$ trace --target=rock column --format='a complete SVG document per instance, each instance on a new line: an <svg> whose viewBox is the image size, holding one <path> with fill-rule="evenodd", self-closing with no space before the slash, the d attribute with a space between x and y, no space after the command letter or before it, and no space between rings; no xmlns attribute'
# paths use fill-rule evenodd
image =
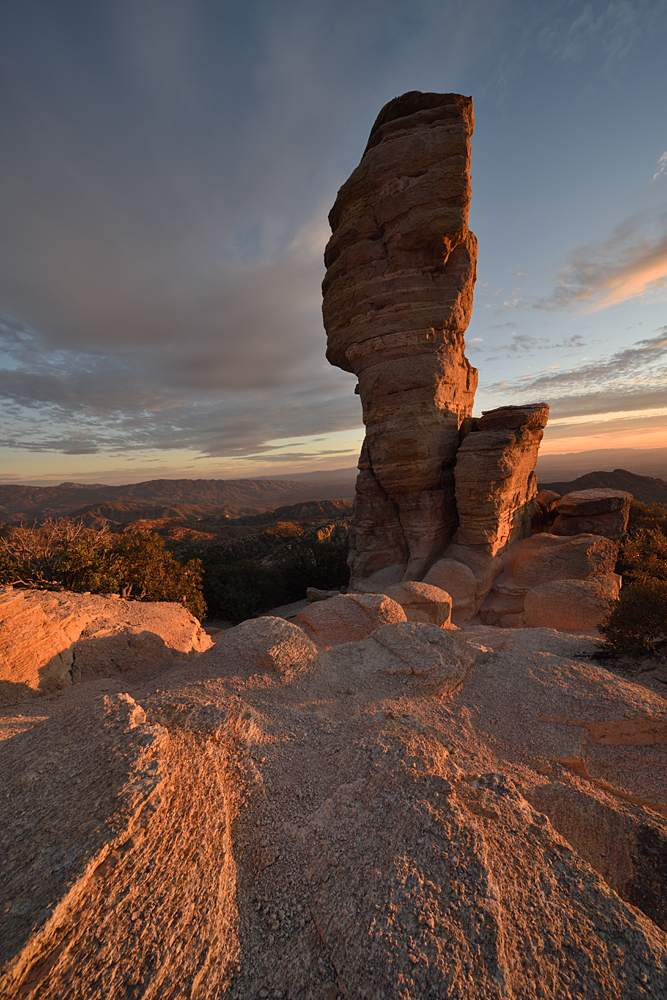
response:
<svg viewBox="0 0 667 1000"><path fill-rule="evenodd" d="M324 312L329 362L358 375L366 436L360 460L351 554L352 587L369 580L380 586L422 578L453 537L458 524L453 469L463 426L471 414L478 373L464 356L464 335L471 315L476 267L476 238L467 227L470 198L470 141L474 124L472 99L458 95L411 92L388 103L377 117L362 161L341 189L329 217L333 234L325 251Z"/></svg>

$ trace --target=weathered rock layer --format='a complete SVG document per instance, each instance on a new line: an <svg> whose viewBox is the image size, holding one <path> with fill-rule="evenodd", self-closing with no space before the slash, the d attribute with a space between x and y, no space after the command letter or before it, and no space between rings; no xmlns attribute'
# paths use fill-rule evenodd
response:
<svg viewBox="0 0 667 1000"><path fill-rule="evenodd" d="M530 534L536 488L533 468L549 409L545 404L501 408L471 420L477 373L464 356L464 335L471 316L476 268L476 239L467 227L470 198L470 142L474 124L472 99L460 95L411 92L390 102L379 114L360 164L340 190L329 217L333 233L326 249L323 311L330 362L358 375L366 435L360 459L350 557L352 587L377 590L404 581L425 581L442 587L443 565L434 580L425 576L443 557L468 566L476 579L468 603L474 609L481 604L499 567L496 556L509 542ZM457 550L445 552L453 539Z"/></svg>
<svg viewBox="0 0 667 1000"><path fill-rule="evenodd" d="M353 582L381 573L386 584L419 578L450 539L456 527L453 468L463 422L471 413L478 374L464 356L464 334L471 315L476 267L476 239L467 227L470 198L470 142L474 121L471 98L414 92L390 102L379 114L360 165L342 187L329 217L333 233L325 252L324 313L330 362L358 375L366 432L357 487L356 523L352 547Z"/></svg>

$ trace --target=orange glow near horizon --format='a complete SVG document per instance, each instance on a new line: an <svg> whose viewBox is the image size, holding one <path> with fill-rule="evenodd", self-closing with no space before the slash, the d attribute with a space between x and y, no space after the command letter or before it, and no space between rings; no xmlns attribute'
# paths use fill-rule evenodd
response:
<svg viewBox="0 0 667 1000"><path fill-rule="evenodd" d="M667 447L667 427L663 426L657 427L635 428L608 430L600 433L574 434L564 437L549 437L547 424L547 430L539 451L539 455L550 455L580 452L599 449L626 448L645 449Z"/></svg>

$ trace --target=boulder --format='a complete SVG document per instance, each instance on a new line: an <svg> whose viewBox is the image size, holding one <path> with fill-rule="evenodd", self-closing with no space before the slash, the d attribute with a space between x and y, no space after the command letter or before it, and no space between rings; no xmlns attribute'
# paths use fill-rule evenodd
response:
<svg viewBox="0 0 667 1000"><path fill-rule="evenodd" d="M300 627L279 617L264 616L254 619L250 619L226 631L216 644L199 658L198 669L208 671L217 676L230 674L243 670L276 672L286 678L292 678L295 674L310 669L317 660L317 648Z"/></svg>
<svg viewBox="0 0 667 1000"><path fill-rule="evenodd" d="M450 595L452 602L452 615L457 618L475 614L475 598L477 587L477 582L474 572L468 565L455 559L443 558L436 561L424 577L424 582L444 590Z"/></svg>
<svg viewBox="0 0 667 1000"><path fill-rule="evenodd" d="M590 580L566 579L552 580L534 587L526 593L524 605L526 624L530 627L543 627L566 631L586 631L595 630L608 609L609 602L617 599L620 587L620 579L615 573Z"/></svg>
<svg viewBox="0 0 667 1000"><path fill-rule="evenodd" d="M549 580L568 579L588 580L613 573L618 553L618 544L602 536L590 534L583 534L572 537L557 536L550 533L542 533L517 542L507 549L503 557L504 572L496 582L501 585L507 583L519 589L527 590Z"/></svg>
<svg viewBox="0 0 667 1000"><path fill-rule="evenodd" d="M29 591L15 591L11 586L0 589L0 702L5 703L20 700L24 697L61 688L71 683L71 671L73 660L72 639L78 636L89 621L86 615L73 615L59 621L46 614L43 602L31 600Z"/></svg>
<svg viewBox="0 0 667 1000"><path fill-rule="evenodd" d="M563 536L590 533L604 536L613 540L619 541L624 537L628 521L632 495L624 491L600 488L572 492L562 497L554 507L556 515L550 530L553 534Z"/></svg>
<svg viewBox="0 0 667 1000"><path fill-rule="evenodd" d="M438 587L422 582L408 581L404 583L385 588L384 593L402 607L409 622L431 623L440 627L449 628L451 623L452 601L450 594Z"/></svg>
<svg viewBox="0 0 667 1000"><path fill-rule="evenodd" d="M490 592L480 609L480 618L485 624L501 627L523 627L528 623L524 612L526 595L533 588L553 580L607 580L612 577L618 550L618 543L599 535L583 535L564 538L548 533L541 533L512 544L503 555L504 571L494 582Z"/></svg>
<svg viewBox="0 0 667 1000"><path fill-rule="evenodd" d="M595 515L608 514L616 511L629 509L632 495L625 491L601 488L595 488L571 492L561 497L556 504L556 514L577 517L589 517Z"/></svg>
<svg viewBox="0 0 667 1000"><path fill-rule="evenodd" d="M295 622L317 646L326 648L366 637L378 626L388 623L406 621L407 617L402 607L395 601L383 594L370 593L340 595L329 600L312 604L297 615Z"/></svg>
<svg viewBox="0 0 667 1000"><path fill-rule="evenodd" d="M425 569L444 548L456 527L453 468L462 423L471 413L478 374L464 356L464 334L470 318L476 265L476 241L467 224L470 199L470 141L474 124L472 99L460 95L411 92L388 103L378 116L360 164L340 190L329 216L332 234L326 249L323 309L329 362L358 375L366 435L359 466L350 556L351 586L357 590L364 580L391 567L391 576L374 582L388 584L421 577Z"/></svg>
<svg viewBox="0 0 667 1000"><path fill-rule="evenodd" d="M0 590L0 700L7 703L101 677L112 677L134 668L145 670L162 669L176 660L190 659L211 646L212 642L199 623L181 604L162 602L157 603L129 601L113 596L73 593L65 591L20 590L7 587Z"/></svg>

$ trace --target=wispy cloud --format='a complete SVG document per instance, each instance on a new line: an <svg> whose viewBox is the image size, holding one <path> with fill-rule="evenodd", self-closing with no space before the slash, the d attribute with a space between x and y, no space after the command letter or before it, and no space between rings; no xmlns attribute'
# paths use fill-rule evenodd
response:
<svg viewBox="0 0 667 1000"><path fill-rule="evenodd" d="M544 371L525 377L480 386L486 399L496 404L543 400L549 402L554 418L627 411L647 411L663 407L667 391L667 325L653 337L637 341L630 347L571 368Z"/></svg>
<svg viewBox="0 0 667 1000"><path fill-rule="evenodd" d="M169 366L156 364L152 350L138 351L132 356L94 354L60 348L52 351L39 335L15 322L0 323L0 353L5 363L0 369L0 445L32 451L90 454L105 451L188 449L201 455L237 457L276 450L272 442L355 428L360 422L359 401L352 391L354 377L332 369L319 357L309 359L297 387L280 377L270 386L260 372L253 383L242 359L236 359L238 384L235 388L228 373L226 390L214 397L206 385L197 392L187 371L184 381L177 377L178 358Z"/></svg>
<svg viewBox="0 0 667 1000"><path fill-rule="evenodd" d="M667 151L665 151L660 157L658 161L658 170L653 176L652 180L654 181L667 172Z"/></svg>
<svg viewBox="0 0 667 1000"><path fill-rule="evenodd" d="M639 218L626 221L606 240L579 248L570 254L569 263L557 276L555 288L551 295L534 303L534 308L553 310L579 305L584 313L592 313L634 298L664 294L667 287L667 214L658 219L658 231L656 235L648 235Z"/></svg>
<svg viewBox="0 0 667 1000"><path fill-rule="evenodd" d="M625 56L650 25L652 18L650 7L646 3L627 0L615 0L609 3L559 4L556 8L556 15L550 23L541 29L538 43L541 50L565 62L579 63L594 49L601 52L608 64L617 61Z"/></svg>
<svg viewBox="0 0 667 1000"><path fill-rule="evenodd" d="M512 331L507 342L497 346L485 359L485 364L505 358L514 358L532 356L540 351L549 350L551 357L556 352L569 351L582 349L588 345L581 334L575 334L557 341L550 337L538 337L528 334Z"/></svg>

